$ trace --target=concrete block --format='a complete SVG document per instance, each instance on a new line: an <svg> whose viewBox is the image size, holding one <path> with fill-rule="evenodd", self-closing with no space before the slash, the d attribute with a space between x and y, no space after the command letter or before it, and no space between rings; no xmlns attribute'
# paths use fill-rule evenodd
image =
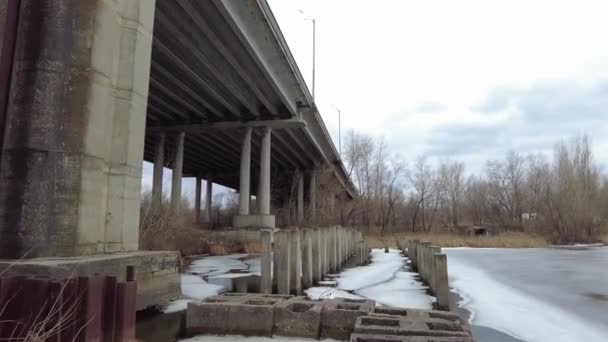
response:
<svg viewBox="0 0 608 342"><path fill-rule="evenodd" d="M274 334L281 336L305 337L318 339L320 333L321 317L324 301L305 300L288 300L276 304L274 314Z"/></svg>
<svg viewBox="0 0 608 342"><path fill-rule="evenodd" d="M371 307L367 302L361 303L355 303L344 300L332 300L330 301L326 301L322 312L320 338L330 338L338 340L348 340L351 334L354 330L355 324L358 318L367 315L371 309Z"/></svg>
<svg viewBox="0 0 608 342"><path fill-rule="evenodd" d="M225 334L251 336L264 336L271 337L272 333L274 317L274 308L276 304L282 301L282 299L260 298L248 298L238 301L231 301L211 303L207 302L190 302L188 305L186 323L186 331L189 336L197 334Z"/></svg>
<svg viewBox="0 0 608 342"><path fill-rule="evenodd" d="M277 285L278 293L283 294L289 294L291 287L290 283L291 277L290 247L289 232L285 230L276 232L275 237L275 260L277 267Z"/></svg>
<svg viewBox="0 0 608 342"><path fill-rule="evenodd" d="M447 337L425 336L398 336L392 335L370 334L360 334L356 333L351 335L350 341L353 342L474 342L473 337Z"/></svg>
<svg viewBox="0 0 608 342"><path fill-rule="evenodd" d="M461 318L458 314L451 312L432 310L410 309L387 307L373 307L370 312L370 315L381 315L394 316L407 317L408 319L427 320L433 319L438 320L444 320L444 321L457 323L462 325L465 329L471 331L467 321Z"/></svg>
<svg viewBox="0 0 608 342"><path fill-rule="evenodd" d="M434 268L433 272L434 292L437 298L436 305L438 309L445 310L449 310L450 305L449 300L448 270L447 269L447 256L444 254L434 254L433 257Z"/></svg>
<svg viewBox="0 0 608 342"><path fill-rule="evenodd" d="M355 324L354 332L365 334L393 335L408 336L427 336L440 337L445 336L466 337L470 337L470 333L461 324L438 319L411 319L406 317L386 316L371 315L358 317Z"/></svg>

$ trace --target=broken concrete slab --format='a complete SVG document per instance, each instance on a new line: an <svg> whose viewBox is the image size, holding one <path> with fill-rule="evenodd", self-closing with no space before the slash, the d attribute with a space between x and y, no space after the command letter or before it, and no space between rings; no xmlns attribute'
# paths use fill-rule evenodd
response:
<svg viewBox="0 0 608 342"><path fill-rule="evenodd" d="M458 314L451 312L432 310L410 309L387 307L373 307L370 312L370 315L391 316L406 317L407 319L418 320L442 320L448 322L456 323L461 325L465 331L471 332L471 328L467 321L461 318Z"/></svg>
<svg viewBox="0 0 608 342"><path fill-rule="evenodd" d="M276 304L274 308L274 334L281 336L304 337L318 339L320 334L321 316L324 304L324 301L300 300L294 300L290 299Z"/></svg>

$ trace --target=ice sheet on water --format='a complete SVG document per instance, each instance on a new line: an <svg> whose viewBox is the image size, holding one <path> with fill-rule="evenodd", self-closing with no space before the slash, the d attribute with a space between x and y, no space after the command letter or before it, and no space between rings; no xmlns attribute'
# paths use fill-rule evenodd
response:
<svg viewBox="0 0 608 342"><path fill-rule="evenodd" d="M343 271L337 279L338 283L338 288L324 287L314 287L304 291L311 299L332 298L338 297L349 298L367 298L376 300L379 305L395 306L408 308L431 309L434 298L426 294L426 287L420 282L415 279L416 273L403 271L404 262L408 259L400 255L399 249L390 249L388 254L382 249L373 249L371 253L371 265L356 267Z"/></svg>
<svg viewBox="0 0 608 342"><path fill-rule="evenodd" d="M312 287L304 291L309 298L313 300L326 299L341 298L356 299L360 299L364 297L362 297L345 291L330 287Z"/></svg>
<svg viewBox="0 0 608 342"><path fill-rule="evenodd" d="M482 271L458 258L451 258L449 262L450 286L463 298L458 305L472 312L470 321L474 324L495 329L529 342L546 342L595 341L599 342L607 341L608 329L604 329L588 324L581 319L572 314L550 304L546 303L501 283L495 280Z"/></svg>
<svg viewBox="0 0 608 342"><path fill-rule="evenodd" d="M206 283L201 276L196 275L182 274L181 279L181 288L182 296L187 298L179 299L170 303L164 308L163 312L173 312L186 309L188 301L202 299L213 296L225 291L225 287L218 285Z"/></svg>
<svg viewBox="0 0 608 342"><path fill-rule="evenodd" d="M247 254L234 254L236 255L206 257L195 260L190 264L187 270L188 273L192 273L204 275L217 275L227 273L231 270L244 270L248 268L247 264L239 259L247 256Z"/></svg>
<svg viewBox="0 0 608 342"><path fill-rule="evenodd" d="M367 298L374 299L379 304L398 307L420 309L432 309L432 304L436 299L426 294L426 287L419 281L415 279L416 273L400 271L395 273L395 278L383 283L356 291L357 294Z"/></svg>
<svg viewBox="0 0 608 342"><path fill-rule="evenodd" d="M355 267L347 270L341 273L338 279L338 288L351 291L361 289L381 283L385 282L393 278L396 272L402 268L406 258L401 255L399 249L390 249L389 253L385 253L383 249L372 249L371 254L371 264L366 266Z"/></svg>

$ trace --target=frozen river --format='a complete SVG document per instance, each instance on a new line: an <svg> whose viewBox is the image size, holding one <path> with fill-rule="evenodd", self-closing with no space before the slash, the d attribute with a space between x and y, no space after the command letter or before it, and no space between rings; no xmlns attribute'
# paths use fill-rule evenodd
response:
<svg viewBox="0 0 608 342"><path fill-rule="evenodd" d="M450 284L463 298L463 306L472 312L474 325L489 327L504 332L521 340L533 342L540 341L608 341L608 247L585 250L548 249L447 249ZM485 342L480 335L477 340Z"/></svg>

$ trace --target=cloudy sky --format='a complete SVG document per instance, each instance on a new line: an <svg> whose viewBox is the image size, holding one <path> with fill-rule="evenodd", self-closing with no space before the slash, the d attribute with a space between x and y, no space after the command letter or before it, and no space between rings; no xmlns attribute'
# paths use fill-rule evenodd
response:
<svg viewBox="0 0 608 342"><path fill-rule="evenodd" d="M603 164L608 162L608 1L565 1L512 0L502 1L325 0L268 0L301 70L311 87L312 61L312 23L308 18L315 17L317 25L317 50L316 101L337 145L338 129L337 107L342 111L342 132L352 129L385 138L392 152L410 161L422 153L434 159L450 158L465 161L470 172L479 172L485 160L500 158L510 149L524 153L549 152L556 142L583 133L591 134L597 160Z"/></svg>
<svg viewBox="0 0 608 342"><path fill-rule="evenodd" d="M447 159L466 161L468 172L479 172L487 159L502 158L509 149L524 153L549 152L556 142L583 133L591 134L596 158L601 164L608 164L608 1L571 0L448 1L378 0L268 0L299 67L310 87L312 71L312 23L308 19L315 17L317 25L317 49L316 102L337 146L338 142L338 107L342 113L342 132L352 129L385 139L392 152L411 162L417 155L426 154L433 160ZM143 189L151 185L151 164L144 163ZM193 198L194 180L184 179L184 193ZM165 170L165 187L170 186L170 170Z"/></svg>

